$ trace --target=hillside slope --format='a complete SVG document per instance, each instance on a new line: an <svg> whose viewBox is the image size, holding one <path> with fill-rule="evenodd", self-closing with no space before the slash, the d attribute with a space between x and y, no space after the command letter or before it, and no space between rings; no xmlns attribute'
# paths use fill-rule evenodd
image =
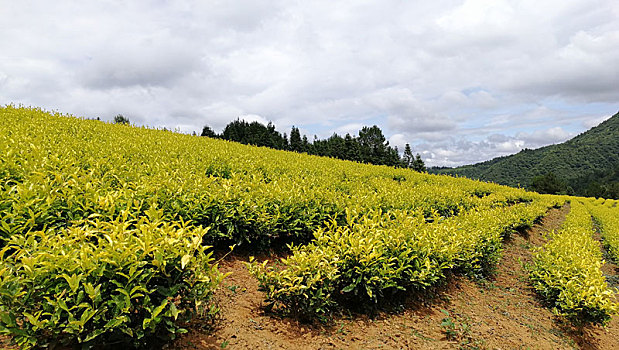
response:
<svg viewBox="0 0 619 350"><path fill-rule="evenodd" d="M561 144L552 145L533 150L526 149L514 155L496 158L485 162L451 169L431 169L432 173L449 174L499 183L504 185L529 187L534 177L552 172L565 182L575 194L582 195L603 196L617 198L619 183L619 112L599 125Z"/></svg>

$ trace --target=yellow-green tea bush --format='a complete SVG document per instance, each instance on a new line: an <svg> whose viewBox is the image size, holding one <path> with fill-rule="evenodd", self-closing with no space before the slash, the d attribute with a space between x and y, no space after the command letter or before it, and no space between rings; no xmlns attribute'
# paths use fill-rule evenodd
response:
<svg viewBox="0 0 619 350"><path fill-rule="evenodd" d="M174 334L186 310L202 308L220 278L209 255L195 245L198 239L205 246L236 243L265 248L278 241L306 242L315 237L316 241L306 248L294 246L289 272L264 272L262 286L280 286L273 299L304 304L296 309L317 313L332 307L334 290L346 299L349 295L372 302L391 289L419 287L439 281L445 269L458 269L471 274L486 273L498 256L502 231L529 224L529 215L511 216L514 212L544 207L551 198L517 189L465 179L417 173L407 169L395 169L242 145L237 143L164 131L86 120L30 108L0 106L0 246L2 250L0 311L5 333L9 332L22 344L113 342L126 336L126 341L141 345L153 334ZM142 250L140 240L158 242L163 250ZM91 299L100 284L101 299ZM294 279L290 285L277 280ZM324 257L311 251L322 249ZM488 219L488 225L474 222Z"/></svg>
<svg viewBox="0 0 619 350"><path fill-rule="evenodd" d="M211 301L212 292L222 279L206 246L202 245L202 239L208 229L188 228L182 223L168 223L161 221L161 212L151 207L146 216L136 219L122 217L112 221L89 220L56 233L52 231L35 231L20 235L13 235L1 251L0 262L0 332L11 336L21 348L43 348L57 345L91 347L110 347L112 343L124 347L149 348L163 339L168 339L185 331L183 325L194 316L211 317L216 311Z"/></svg>
<svg viewBox="0 0 619 350"><path fill-rule="evenodd" d="M602 257L599 244L593 237L593 226L590 214L582 203L577 200L571 200L571 209L559 232L550 235L550 241L534 253L533 263L530 269L530 278L536 291L547 300L555 313L566 317L576 323L585 323L604 324L610 321L612 315L618 311L618 305L614 300L615 292L609 288L601 271Z"/></svg>
<svg viewBox="0 0 619 350"><path fill-rule="evenodd" d="M181 218L198 226L211 227L205 238L205 244L226 241L266 246L278 238L307 239L328 219L334 217L344 221L345 210L351 208L363 212L374 210L401 210L420 211L428 218L436 212L443 216L457 215L459 210L472 208L489 195L496 194L497 200L511 203L532 201L540 196L522 190L462 179L416 173L410 170L367 165L263 148L252 147L226 141L68 117L35 109L0 106L0 237L0 243L13 235L35 230L60 229L70 227L72 221L84 219L95 213L102 220L113 220L121 211L140 203L136 210L142 214L154 202L163 210L166 221Z"/></svg>
<svg viewBox="0 0 619 350"><path fill-rule="evenodd" d="M292 247L292 254L281 261L283 268L270 266L267 261L260 263L252 261L249 266L252 273L259 281L260 287L266 294L267 301L283 312L302 318L322 318L339 305L343 304L371 305L383 297L397 290L423 289L443 280L446 269L456 270L466 273L481 275L489 273L500 257L502 238L517 228L530 225L546 212L551 203L547 201L541 201L534 204L519 204L509 207L477 208L452 218L435 217L433 222L427 223L423 215L403 211L375 212L360 217L349 214L345 226L333 221L325 228L318 230L315 234L315 240L308 245Z"/></svg>
<svg viewBox="0 0 619 350"><path fill-rule="evenodd" d="M607 200L602 203L602 202L598 200L594 202L589 201L585 203L591 214L599 225L604 246L612 259L619 262L619 206L616 205L617 201L611 200Z"/></svg>

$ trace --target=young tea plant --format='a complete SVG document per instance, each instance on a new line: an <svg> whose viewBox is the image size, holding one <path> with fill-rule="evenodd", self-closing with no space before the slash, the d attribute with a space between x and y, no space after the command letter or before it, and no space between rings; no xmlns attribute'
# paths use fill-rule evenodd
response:
<svg viewBox="0 0 619 350"><path fill-rule="evenodd" d="M445 335L448 340L453 340L457 339L458 335L458 332L456 328L456 325L453 318L451 316L450 318L450 313L446 310L444 309L439 310L444 314L447 316L443 318L441 322L441 326Z"/></svg>

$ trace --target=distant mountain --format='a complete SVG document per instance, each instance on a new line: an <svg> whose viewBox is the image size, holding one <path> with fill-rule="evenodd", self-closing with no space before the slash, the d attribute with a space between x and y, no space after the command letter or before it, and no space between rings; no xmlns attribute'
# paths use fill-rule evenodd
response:
<svg viewBox="0 0 619 350"><path fill-rule="evenodd" d="M540 184L550 181L558 181L562 192L570 194L618 199L619 195L619 112L597 126L561 144L552 145L533 150L525 149L516 154L497 158L487 161L455 168L433 168L428 170L432 173L448 174L483 180L511 186L519 186L544 192Z"/></svg>

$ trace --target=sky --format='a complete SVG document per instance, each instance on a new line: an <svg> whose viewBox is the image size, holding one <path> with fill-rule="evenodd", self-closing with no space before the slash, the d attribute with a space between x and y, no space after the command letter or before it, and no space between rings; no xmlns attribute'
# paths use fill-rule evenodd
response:
<svg viewBox="0 0 619 350"><path fill-rule="evenodd" d="M392 146L402 149L410 142L414 153L420 153L427 166L454 166L472 163L564 141L592 127L619 111L619 0L505 1L501 0L381 1L52 1L0 1L0 104L35 106L77 116L109 120L120 113L136 124L200 133L205 124L218 131L235 118L274 123L279 131L288 133L294 124L312 140L314 134L323 139L334 133L355 135L362 126L379 125Z"/></svg>

